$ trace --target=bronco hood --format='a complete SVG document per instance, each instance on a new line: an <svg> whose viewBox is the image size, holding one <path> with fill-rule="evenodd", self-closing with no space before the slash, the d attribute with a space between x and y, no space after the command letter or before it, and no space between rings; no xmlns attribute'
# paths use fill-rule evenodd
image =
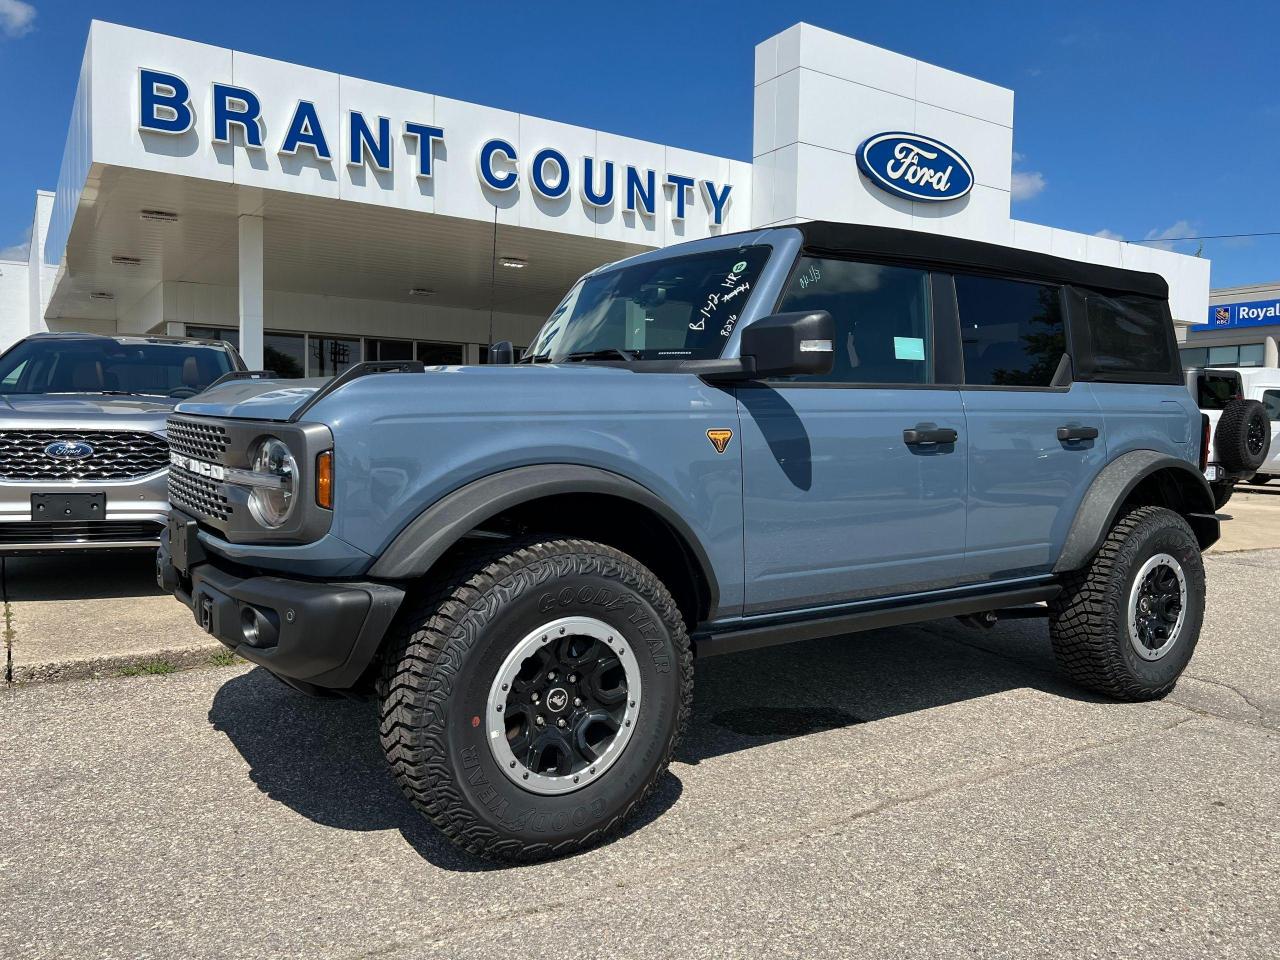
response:
<svg viewBox="0 0 1280 960"><path fill-rule="evenodd" d="M152 432L162 430L177 400L159 397L122 396L88 393L84 394L0 394L0 429L134 430Z"/></svg>
<svg viewBox="0 0 1280 960"><path fill-rule="evenodd" d="M285 421L329 380L324 378L287 380L231 380L207 390L196 397L181 402L177 408L178 413L225 418Z"/></svg>

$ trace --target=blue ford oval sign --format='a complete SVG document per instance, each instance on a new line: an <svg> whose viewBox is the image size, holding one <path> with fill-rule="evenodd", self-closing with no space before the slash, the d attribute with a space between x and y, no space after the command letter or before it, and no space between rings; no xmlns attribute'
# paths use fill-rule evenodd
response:
<svg viewBox="0 0 1280 960"><path fill-rule="evenodd" d="M93 455L94 449L91 445L83 441L57 441L46 446L44 453L51 458L61 460L83 460Z"/></svg>
<svg viewBox="0 0 1280 960"><path fill-rule="evenodd" d="M859 147L856 156L859 170L878 188L905 199L930 202L954 200L964 196L973 188L972 168L959 153L945 144L927 137L903 132L885 132L868 137Z"/></svg>

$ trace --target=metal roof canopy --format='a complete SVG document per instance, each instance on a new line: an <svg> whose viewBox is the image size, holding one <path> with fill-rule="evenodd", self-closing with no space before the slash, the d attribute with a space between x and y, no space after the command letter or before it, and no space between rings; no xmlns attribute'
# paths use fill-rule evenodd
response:
<svg viewBox="0 0 1280 960"><path fill-rule="evenodd" d="M520 270L493 265L494 223L339 199L324 198L123 167L97 165L84 185L68 239L62 272L45 317L115 320L164 280L234 287L238 285L238 216L246 214L262 215L264 222L264 289L363 299L488 310L490 303L490 272L494 274L492 305L496 311L546 316L577 278L603 263L645 252L649 246L503 224L497 226L497 258L514 257L527 262ZM175 223L143 218L143 210L177 214ZM436 291L428 299L408 293L414 287ZM111 300L91 298L94 293L111 293ZM113 262L113 257L133 258L140 262Z"/></svg>

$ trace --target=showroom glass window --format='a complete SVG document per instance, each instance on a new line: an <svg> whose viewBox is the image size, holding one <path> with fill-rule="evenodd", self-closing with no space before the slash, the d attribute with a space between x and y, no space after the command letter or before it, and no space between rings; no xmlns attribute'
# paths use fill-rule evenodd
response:
<svg viewBox="0 0 1280 960"><path fill-rule="evenodd" d="M362 359L362 347L360 339L333 337L309 336L310 365L308 369L308 375L314 377L335 377Z"/></svg>
<svg viewBox="0 0 1280 960"><path fill-rule="evenodd" d="M463 357L464 345L456 343L432 342L418 342L417 347L417 358L427 366L446 365L459 365L463 363ZM481 348L483 353L486 348Z"/></svg>
<svg viewBox="0 0 1280 960"><path fill-rule="evenodd" d="M888 265L817 257L802 257L779 309L780 312L825 310L831 314L837 328L832 373L778 378L793 381L881 384L924 384L930 382L932 365L929 277L928 271Z"/></svg>
<svg viewBox="0 0 1280 960"><path fill-rule="evenodd" d="M965 364L965 383L969 385L1045 387L1050 385L1066 348L1061 292L1060 286L959 274L954 277Z"/></svg>
<svg viewBox="0 0 1280 960"><path fill-rule="evenodd" d="M380 339L368 338L365 341L365 359L373 361L405 361L414 359L414 343L409 340Z"/></svg>

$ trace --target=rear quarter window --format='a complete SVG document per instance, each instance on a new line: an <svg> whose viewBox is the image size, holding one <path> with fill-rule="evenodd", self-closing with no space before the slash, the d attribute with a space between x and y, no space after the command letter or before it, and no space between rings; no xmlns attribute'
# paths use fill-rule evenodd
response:
<svg viewBox="0 0 1280 960"><path fill-rule="evenodd" d="M1144 379L1172 376L1181 366L1180 361L1175 364L1175 349L1171 318L1167 303L1159 299L1130 295L1110 296L1088 290L1085 294L1088 334L1095 371L1112 379L1122 379L1127 375L1136 375Z"/></svg>

